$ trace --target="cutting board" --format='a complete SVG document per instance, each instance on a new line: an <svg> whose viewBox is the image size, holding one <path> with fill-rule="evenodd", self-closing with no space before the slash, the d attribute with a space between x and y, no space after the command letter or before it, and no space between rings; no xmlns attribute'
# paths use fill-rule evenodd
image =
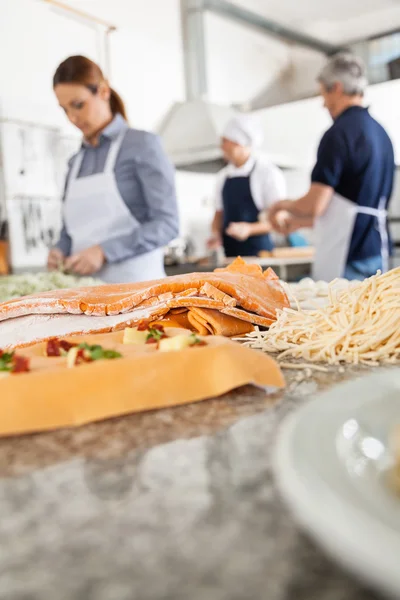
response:
<svg viewBox="0 0 400 600"><path fill-rule="evenodd" d="M0 241L0 275L7 275L9 272L9 259L8 257L9 245L7 241Z"/></svg>

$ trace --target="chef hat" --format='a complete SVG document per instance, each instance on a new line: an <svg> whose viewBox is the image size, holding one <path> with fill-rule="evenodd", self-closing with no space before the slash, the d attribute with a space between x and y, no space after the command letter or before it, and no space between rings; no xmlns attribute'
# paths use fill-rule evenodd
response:
<svg viewBox="0 0 400 600"><path fill-rule="evenodd" d="M223 131L222 137L225 138L242 146L251 147L255 147L260 146L263 140L263 135L261 127L251 115L246 115L238 115L234 117L228 122Z"/></svg>

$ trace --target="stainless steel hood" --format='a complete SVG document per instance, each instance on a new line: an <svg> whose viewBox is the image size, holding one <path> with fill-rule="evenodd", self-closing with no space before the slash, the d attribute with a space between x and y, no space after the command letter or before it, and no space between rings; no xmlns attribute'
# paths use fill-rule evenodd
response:
<svg viewBox="0 0 400 600"><path fill-rule="evenodd" d="M317 78L320 71L326 61L326 56L311 50L301 48L292 50L289 63L276 74L275 78L270 81L267 86L263 89L254 97L243 105L243 109L249 111L253 111L310 98L316 96L318 91Z"/></svg>
<svg viewBox="0 0 400 600"><path fill-rule="evenodd" d="M291 60L264 89L259 92L255 97L245 103L242 108L248 111L258 110L282 104L306 99L317 95L316 79L326 59L322 54L306 48L294 48L291 53ZM400 68L396 68L396 64L400 64L400 31L383 33L367 39L350 43L346 46L347 50L363 58L367 69L369 84L376 84L400 78Z"/></svg>
<svg viewBox="0 0 400 600"><path fill-rule="evenodd" d="M218 172L224 164L220 147L220 139L222 131L228 120L236 113L232 108L211 104L202 100L193 100L188 102L176 103L170 110L159 128L159 132L163 139L165 149L176 168L196 172Z"/></svg>

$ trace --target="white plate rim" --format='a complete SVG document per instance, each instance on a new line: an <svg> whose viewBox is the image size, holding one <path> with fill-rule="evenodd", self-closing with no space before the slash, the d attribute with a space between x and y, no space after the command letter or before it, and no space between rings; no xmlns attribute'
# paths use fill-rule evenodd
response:
<svg viewBox="0 0 400 600"><path fill-rule="evenodd" d="M312 493L302 473L297 470L293 458L291 441L299 421L316 405L325 400L323 393L320 397L307 403L285 419L280 427L273 457L273 467L278 488L298 523L322 546L326 549L327 553L346 569L358 577L361 581L369 583L381 592L395 598L400 598L400 539L388 534L388 528L366 513L358 511L334 493L327 484L316 479L312 483L319 485L318 498ZM329 510L329 504L335 506L336 510Z"/></svg>

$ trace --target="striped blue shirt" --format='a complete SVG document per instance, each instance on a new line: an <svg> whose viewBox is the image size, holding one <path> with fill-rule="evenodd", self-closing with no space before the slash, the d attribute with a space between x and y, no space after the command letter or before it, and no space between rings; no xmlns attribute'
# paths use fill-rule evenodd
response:
<svg viewBox="0 0 400 600"><path fill-rule="evenodd" d="M148 132L129 128L127 123L119 113L100 135L99 145L95 147L83 142L84 154L78 177L90 176L103 172L108 152L112 143L122 131L127 131L118 154L115 169L116 183L122 198L133 215L142 225L134 234L105 241L101 244L108 263L115 263L150 251L166 245L177 236L179 229L179 222L176 198L174 170L163 150L158 136ZM71 251L71 239L63 225L57 246L67 257ZM65 190L67 185L75 155L70 159Z"/></svg>

